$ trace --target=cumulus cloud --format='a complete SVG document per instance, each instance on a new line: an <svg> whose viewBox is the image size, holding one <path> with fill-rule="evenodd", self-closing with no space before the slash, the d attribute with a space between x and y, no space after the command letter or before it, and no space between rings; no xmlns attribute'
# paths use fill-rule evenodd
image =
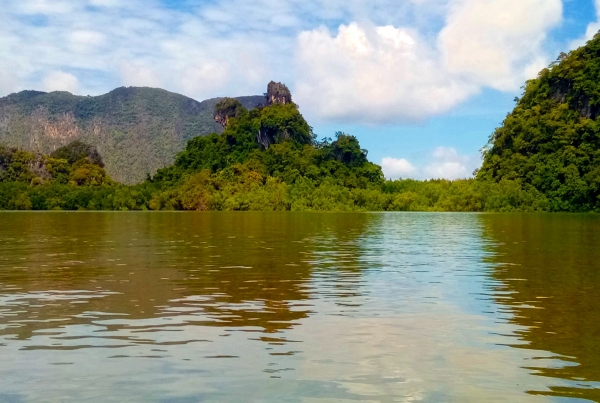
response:
<svg viewBox="0 0 600 403"><path fill-rule="evenodd" d="M48 92L55 91L67 91L76 94L78 93L80 88L79 81L75 76L69 73L64 72L60 71L52 71L46 75L43 81L43 89Z"/></svg>
<svg viewBox="0 0 600 403"><path fill-rule="evenodd" d="M425 178L438 179L458 179L470 177L476 166L473 166L473 159L467 156L459 155L455 149L450 147L437 147L432 154L432 161L423 168L423 174Z"/></svg>
<svg viewBox="0 0 600 403"><path fill-rule="evenodd" d="M501 90L516 90L525 79L534 75L548 63L542 47L547 33L562 21L562 0L454 0L449 2L445 25L434 41L424 40L416 31L400 26L376 26L354 23L343 25L333 35L323 27L304 32L299 35L297 56L299 67L297 90L300 101L313 100L314 112L326 119L378 123L407 121L426 118L446 111L486 87Z"/></svg>
<svg viewBox="0 0 600 403"><path fill-rule="evenodd" d="M382 160L381 164L385 177L389 179L409 178L418 179L450 179L450 180L467 178L471 177L473 172L481 163L480 159L472 156L460 155L455 148L448 147L438 147L430 153L428 160L423 166L416 166L405 159L398 159L387 157Z"/></svg>
<svg viewBox="0 0 600 403"><path fill-rule="evenodd" d="M383 171L386 178L393 179L406 178L411 177L418 171L408 160L404 159L398 159L387 157L382 159L381 166Z"/></svg>
<svg viewBox="0 0 600 403"><path fill-rule="evenodd" d="M359 121L370 123L390 123L400 120L416 120L446 111L477 91L477 87L450 75L440 69L433 50L413 31L392 26L374 27L363 27L356 23L340 26L336 36L331 36L328 30L324 28L302 33L299 38L299 51L298 56L300 76L296 88L296 95L301 104L310 104L323 118Z"/></svg>
<svg viewBox="0 0 600 403"><path fill-rule="evenodd" d="M439 47L444 65L449 72L462 75L481 85L501 90L517 89L527 77L527 72L532 70L537 72L548 64L542 49L542 45L549 30L558 25L562 19L562 0L463 0L455 2L448 16L448 23L439 36Z"/></svg>
<svg viewBox="0 0 600 403"><path fill-rule="evenodd" d="M226 95L238 95L262 93L267 82L273 79L285 82L294 89L293 57L297 34L321 24L338 24L342 21L368 20L383 24L396 20L412 18L431 12L434 7L417 8L419 1L411 0L398 4L397 0L372 0L367 6L358 0L216 0L209 2L166 2L159 0L20 0L7 2L0 9L0 64L15 73L8 80L12 85L0 83L0 96L6 95L7 91L42 88L44 79L51 71L68 71L79 78L83 93L97 94L106 92L120 85L157 85L198 99ZM447 0L426 0L431 4L442 3Z"/></svg>

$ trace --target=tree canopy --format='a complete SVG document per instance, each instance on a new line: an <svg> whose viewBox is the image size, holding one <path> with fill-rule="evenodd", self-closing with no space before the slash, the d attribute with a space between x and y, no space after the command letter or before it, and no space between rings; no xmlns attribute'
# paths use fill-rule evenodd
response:
<svg viewBox="0 0 600 403"><path fill-rule="evenodd" d="M484 154L484 162L477 176L479 180L494 181L511 180L519 182L526 189L534 189L547 197L551 211L587 211L600 209L600 124L597 119L600 105L600 34L584 46L567 54L562 54L556 62L540 72L537 78L526 83L523 96L518 100L515 108L506 118L502 126L493 133Z"/></svg>

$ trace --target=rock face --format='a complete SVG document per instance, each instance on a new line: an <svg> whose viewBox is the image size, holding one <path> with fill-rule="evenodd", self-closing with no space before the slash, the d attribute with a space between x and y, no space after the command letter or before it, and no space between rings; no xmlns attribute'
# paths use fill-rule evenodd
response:
<svg viewBox="0 0 600 403"><path fill-rule="evenodd" d="M246 109L238 99L232 98L226 98L216 104L215 109L214 120L218 123L225 129L228 125L230 119L238 117L242 110Z"/></svg>
<svg viewBox="0 0 600 403"><path fill-rule="evenodd" d="M288 105L293 103L291 92L285 84L272 81L268 84L267 91L265 94L266 106L270 106L275 104L282 105ZM262 123L257 135L257 142L267 149L276 142L275 136L278 136L280 140L290 137L286 131L282 132L271 127L269 127Z"/></svg>
<svg viewBox="0 0 600 403"><path fill-rule="evenodd" d="M584 92L580 92L574 91L574 83L569 80L561 79L551 84L551 90L549 96L549 98L561 103L566 103L573 109L579 112L582 117L595 120L598 116L600 111L599 105L592 105L590 96Z"/></svg>
<svg viewBox="0 0 600 403"><path fill-rule="evenodd" d="M214 120L224 128L226 128L228 125L230 117L228 115L221 113L217 112L216 114L215 112Z"/></svg>
<svg viewBox="0 0 600 403"><path fill-rule="evenodd" d="M292 103L292 96L290 91L286 85L281 83L277 83L272 81L268 84L267 93L265 94L266 100L266 105L279 104L285 105Z"/></svg>
<svg viewBox="0 0 600 403"><path fill-rule="evenodd" d="M569 73L566 74L553 76L548 79L549 91L548 98L553 100L561 104L566 103L571 108L577 111L583 117L594 120L598 117L600 110L599 104L594 104L590 96L586 91L586 86L575 82L576 80L568 77ZM562 52L554 64L569 63L569 55Z"/></svg>
<svg viewBox="0 0 600 403"><path fill-rule="evenodd" d="M271 144L274 144L275 142L272 135L270 135L269 130L262 125L261 126L257 135L257 142L265 148L265 150L269 148Z"/></svg>

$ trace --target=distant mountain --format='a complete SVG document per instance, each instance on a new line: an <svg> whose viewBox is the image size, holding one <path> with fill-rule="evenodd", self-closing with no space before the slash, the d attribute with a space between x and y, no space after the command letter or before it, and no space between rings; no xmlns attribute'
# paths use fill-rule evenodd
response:
<svg viewBox="0 0 600 403"><path fill-rule="evenodd" d="M0 144L45 154L49 154L75 140L79 140L96 147L104 162L108 173L117 181L128 184L142 182L148 174L153 174L160 168L172 164L177 153L185 149L187 141L195 137L223 131L223 127L216 123L213 116L216 104L224 98L217 98L199 102L185 96L159 89L150 88L122 87L100 96L76 96L66 92L51 92L25 91L0 98ZM251 109L266 101L263 95L236 98L246 107Z"/></svg>

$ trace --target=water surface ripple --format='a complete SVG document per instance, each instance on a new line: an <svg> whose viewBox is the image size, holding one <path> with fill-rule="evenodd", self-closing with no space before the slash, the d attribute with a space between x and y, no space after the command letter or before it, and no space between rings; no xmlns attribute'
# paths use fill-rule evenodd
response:
<svg viewBox="0 0 600 403"><path fill-rule="evenodd" d="M120 401L217 402L225 401L318 402L363 401L378 402L531 402L600 401L600 312L597 294L600 284L600 219L593 215L226 213L0 213L0 402Z"/></svg>

